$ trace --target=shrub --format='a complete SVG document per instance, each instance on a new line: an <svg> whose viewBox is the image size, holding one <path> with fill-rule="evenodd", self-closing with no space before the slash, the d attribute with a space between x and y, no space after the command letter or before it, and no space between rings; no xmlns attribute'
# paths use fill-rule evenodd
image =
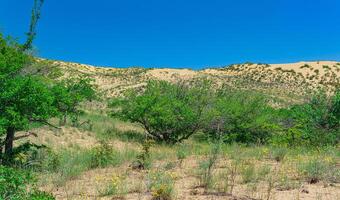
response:
<svg viewBox="0 0 340 200"><path fill-rule="evenodd" d="M104 190L100 191L99 192L101 196L114 196L117 198L122 198L122 196L126 193L124 185L125 184L124 181L125 177L118 176L114 174L109 182L107 186Z"/></svg>
<svg viewBox="0 0 340 200"><path fill-rule="evenodd" d="M205 132L214 138L222 137L223 141L230 143L235 142L251 144L252 143L260 143L262 144L267 142L276 128L273 118L274 110L267 105L267 102L263 95L248 91L233 91L229 89L223 89L218 92L214 101L205 115Z"/></svg>
<svg viewBox="0 0 340 200"><path fill-rule="evenodd" d="M299 169L305 178L307 182L312 183L316 183L323 179L328 169L328 166L322 161L318 160L314 159L316 160L312 160L306 163L301 164L301 165Z"/></svg>
<svg viewBox="0 0 340 200"><path fill-rule="evenodd" d="M148 176L149 182L148 186L148 190L151 192L152 198L154 200L169 200L173 199L174 193L174 181L172 175L168 173L161 171L157 171L155 172L151 172Z"/></svg>
<svg viewBox="0 0 340 200"><path fill-rule="evenodd" d="M55 198L49 193L42 191L37 191L33 192L29 197L29 200L54 200Z"/></svg>
<svg viewBox="0 0 340 200"><path fill-rule="evenodd" d="M28 172L11 168L0 166L0 199L23 200L52 200L55 198L50 194L37 190L34 184L35 180L33 176Z"/></svg>
<svg viewBox="0 0 340 200"><path fill-rule="evenodd" d="M221 150L221 142L212 144L211 149L206 160L200 162L199 165L199 169L198 174L200 178L200 182L199 185L207 190L213 188L215 184L214 183L214 174L213 174L215 166L218 160L219 155Z"/></svg>
<svg viewBox="0 0 340 200"><path fill-rule="evenodd" d="M141 124L145 129L149 136L158 141L163 141L167 143L177 143L188 138L200 128L201 117L209 99L207 82L195 83L193 87L182 83L178 84L173 84L163 81L150 81L142 94L139 94L135 91L129 91L127 94L125 99L115 100L111 103L111 107L113 108L112 115L132 122Z"/></svg>
<svg viewBox="0 0 340 200"><path fill-rule="evenodd" d="M316 147L331 145L336 145L340 140L340 91L338 91L332 96L327 96L325 93L321 92L311 98L307 103L299 105L295 105L287 109L281 109L281 118L282 132L275 137L274 142L289 145L304 145Z"/></svg>
<svg viewBox="0 0 340 200"><path fill-rule="evenodd" d="M142 152L138 155L137 155L136 159L132 164L132 168L135 169L148 169L151 167L152 163L152 161L150 153L150 149L152 145L152 141L150 140L144 140L144 142L142 144Z"/></svg>
<svg viewBox="0 0 340 200"><path fill-rule="evenodd" d="M114 166L120 163L121 162L120 158L119 153L115 151L112 147L105 142L102 141L100 145L100 146L93 148L90 153L91 155L91 162L90 167L92 168L101 167L105 167L109 165L113 165Z"/></svg>
<svg viewBox="0 0 340 200"><path fill-rule="evenodd" d="M247 183L256 182L257 180L255 165L253 164L248 164L250 165L245 165L241 171L241 174L243 183Z"/></svg>

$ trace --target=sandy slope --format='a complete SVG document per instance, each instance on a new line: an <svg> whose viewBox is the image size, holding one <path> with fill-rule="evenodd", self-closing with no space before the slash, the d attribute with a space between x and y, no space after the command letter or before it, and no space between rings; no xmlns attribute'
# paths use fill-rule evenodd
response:
<svg viewBox="0 0 340 200"><path fill-rule="evenodd" d="M248 63L231 65L227 67L217 68L211 68L200 70L163 68L155 69L148 69L139 67L123 68L107 68L68 62L39 60L45 62L56 69L58 69L64 74L63 77L71 77L79 75L87 75L94 79L100 90L108 97L118 96L128 89L142 87L146 84L148 80L163 80L172 82L187 81L202 78L209 78L216 86L226 84L238 88L255 90L259 90L270 95L286 100L294 101L299 99L310 92L320 88L324 88L331 91L338 87L340 83L340 63L332 61L302 62L283 64L258 64Z"/></svg>

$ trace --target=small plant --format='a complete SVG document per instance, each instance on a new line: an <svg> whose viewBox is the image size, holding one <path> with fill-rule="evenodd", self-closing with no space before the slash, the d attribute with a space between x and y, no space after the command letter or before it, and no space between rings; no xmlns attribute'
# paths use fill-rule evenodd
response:
<svg viewBox="0 0 340 200"><path fill-rule="evenodd" d="M245 165L243 169L241 170L241 174L243 183L247 183L256 182L257 178L256 175L256 171L255 166L252 162L251 164Z"/></svg>
<svg viewBox="0 0 340 200"><path fill-rule="evenodd" d="M328 70L330 70L330 67L327 65L323 65L323 67L322 65L323 69Z"/></svg>
<svg viewBox="0 0 340 200"><path fill-rule="evenodd" d="M307 64L304 65L299 68L301 69L306 68L310 68L311 66Z"/></svg>
<svg viewBox="0 0 340 200"><path fill-rule="evenodd" d="M109 183L105 189L101 191L99 191L101 197L102 196L113 196L119 198L123 196L126 192L124 185L124 177L120 176L118 176L115 174L114 173L112 177L109 182Z"/></svg>
<svg viewBox="0 0 340 200"><path fill-rule="evenodd" d="M241 169L241 172L242 182L245 183L257 182L258 180L257 174L255 166L255 164L251 163L244 165L243 169Z"/></svg>
<svg viewBox="0 0 340 200"><path fill-rule="evenodd" d="M174 182L172 174L161 171L157 171L155 172L151 172L148 177L149 182L148 186L148 190L151 192L152 198L154 200L169 200L173 199L174 193Z"/></svg>
<svg viewBox="0 0 340 200"><path fill-rule="evenodd" d="M312 184L316 183L323 179L328 169L327 168L327 164L326 164L322 161L315 159L303 164L300 167L300 171L303 175L305 177L306 181Z"/></svg>
<svg viewBox="0 0 340 200"><path fill-rule="evenodd" d="M238 161L234 161L229 165L231 166L227 166L227 168L225 172L221 173L219 177L222 181L219 185L221 187L217 188L217 189L225 193L227 193L232 194L236 183L237 170L239 166L239 162Z"/></svg>
<svg viewBox="0 0 340 200"><path fill-rule="evenodd" d="M188 153L186 149L184 148L186 147L180 146L177 151L176 154L177 158L179 161L179 165L182 166L183 161L187 156Z"/></svg>
<svg viewBox="0 0 340 200"><path fill-rule="evenodd" d="M273 176L271 174L268 178L267 194L267 196L266 200L270 200L272 191L274 189L275 185L275 181Z"/></svg>
<svg viewBox="0 0 340 200"><path fill-rule="evenodd" d="M137 160L135 160L132 164L132 168L135 169L149 169L151 166L151 160L150 149L153 143L153 141L149 139L146 139L142 144L142 152L137 156Z"/></svg>
<svg viewBox="0 0 340 200"><path fill-rule="evenodd" d="M167 162L164 167L165 170L170 170L175 168L176 166L176 162Z"/></svg>
<svg viewBox="0 0 340 200"><path fill-rule="evenodd" d="M259 180L263 180L270 174L271 170L271 168L267 165L263 166L258 169L257 175L258 173L258 178Z"/></svg>
<svg viewBox="0 0 340 200"><path fill-rule="evenodd" d="M91 152L91 168L101 167L105 167L109 165L114 165L112 166L119 164L120 162L118 154L110 145L103 141L102 140L100 146L94 148Z"/></svg>
<svg viewBox="0 0 340 200"><path fill-rule="evenodd" d="M217 161L218 157L220 153L220 148L221 142L217 142L219 143L214 143L212 146L211 151L208 156L207 160L200 162L199 167L199 171L200 181L199 185L204 188L205 188L206 191L214 187L213 178L213 173L214 167Z"/></svg>
<svg viewBox="0 0 340 200"><path fill-rule="evenodd" d="M287 153L287 149L285 148L276 148L272 150L271 153L271 159L275 160L275 161L279 162L283 161L283 160L285 157Z"/></svg>
<svg viewBox="0 0 340 200"><path fill-rule="evenodd" d="M285 174L281 174L281 175L278 179L276 188L281 191L290 190L292 190L300 187L301 185L300 186L299 182L289 179L289 177Z"/></svg>
<svg viewBox="0 0 340 200"><path fill-rule="evenodd" d="M55 170L58 175L54 182L57 186L61 186L65 184L66 182L67 181L75 178L79 176L83 172L91 168L91 154L87 151L82 151L78 150L66 151L67 150L59 152L58 155L58 160L59 164Z"/></svg>

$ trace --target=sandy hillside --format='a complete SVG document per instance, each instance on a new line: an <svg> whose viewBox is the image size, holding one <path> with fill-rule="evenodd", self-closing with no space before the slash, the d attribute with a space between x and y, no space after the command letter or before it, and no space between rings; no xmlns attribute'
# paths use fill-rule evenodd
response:
<svg viewBox="0 0 340 200"><path fill-rule="evenodd" d="M251 63L235 64L219 68L211 68L200 70L163 68L161 69L148 69L139 67L123 68L107 68L68 62L56 61L39 60L40 63L48 64L52 70L59 70L62 77L76 76L81 74L89 76L94 79L99 88L106 97L120 96L125 90L144 86L148 80L164 80L172 82L185 81L201 78L207 78L217 85L226 84L238 88L259 90L269 95L271 95L283 100L297 101L310 92L320 88L323 88L331 91L338 87L340 82L340 63L332 61L302 62L283 64L257 64Z"/></svg>

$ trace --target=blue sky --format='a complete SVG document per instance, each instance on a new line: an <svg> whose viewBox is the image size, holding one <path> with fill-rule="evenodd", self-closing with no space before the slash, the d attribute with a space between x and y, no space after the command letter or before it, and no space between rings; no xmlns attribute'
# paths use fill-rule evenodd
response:
<svg viewBox="0 0 340 200"><path fill-rule="evenodd" d="M220 66L248 61L267 63L279 63L312 60L340 60L340 1L335 0L186 0L50 0L46 0L38 28L38 35L34 44L38 50L38 55L45 58L63 60L103 66L122 67L134 66L155 67L184 67L197 69L209 66ZM28 27L33 0L0 0L0 31L22 39Z"/></svg>

